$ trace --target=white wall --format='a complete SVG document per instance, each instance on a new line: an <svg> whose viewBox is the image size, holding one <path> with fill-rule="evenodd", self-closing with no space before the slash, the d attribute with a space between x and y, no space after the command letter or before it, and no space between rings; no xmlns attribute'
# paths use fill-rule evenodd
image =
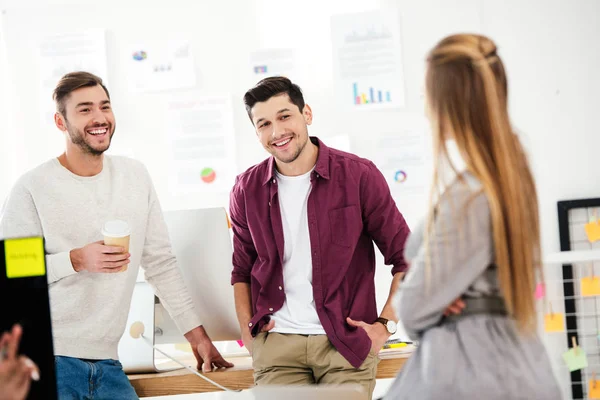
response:
<svg viewBox="0 0 600 400"><path fill-rule="evenodd" d="M74 30L95 27L108 29L109 82L118 124L115 143L134 149L135 153L149 167L165 208L227 205L227 193L173 198L168 194L159 127L165 126L164 99L158 94L138 95L128 92L123 59L124 41L142 36L159 37L163 34L182 32L192 40L199 79L198 89L207 93L229 92L233 96L238 172L263 159L266 155L255 138L240 98L251 84L242 71L250 51L261 48L294 47L299 55L297 80L316 116L310 132L325 138L341 134L350 135L352 149L361 156L376 159L374 139L383 134L396 132L407 115L422 113L421 89L426 51L445 35L457 32L484 32L496 41L508 70L511 116L529 151L539 191L544 253L559 251L556 205L557 200L600 196L600 182L596 155L600 148L599 120L600 66L600 0L504 0L397 0L296 1L258 0L185 1L153 2L107 0L100 5L79 5L76 1L54 0L44 2L45 8L31 1L9 0L3 3L16 18L4 18L10 78L2 81L0 116L1 153L0 198L4 197L8 189L6 185L27 169L57 154L62 145L60 134L53 129L41 130L36 118L37 90L32 48L27 46L33 31L41 29ZM332 14L373 9L395 5L402 11L402 38L407 108L400 111L380 111L369 113L348 113L334 103L329 22ZM424 211L424 202L397 200L412 225ZM388 271L382 268L377 277L380 306L387 295ZM557 340L546 339L557 360L566 342L562 334ZM46 145L35 149L26 140L36 140ZM560 278L556 269L548 274L549 279ZM0 75L3 65L0 51ZM15 168L6 173L7 165Z"/></svg>
<svg viewBox="0 0 600 400"><path fill-rule="evenodd" d="M161 131L165 123L164 99L161 94L138 95L128 91L125 70L126 41L142 37L158 37L181 32L191 39L199 77L198 90L207 93L231 93L234 103L238 172L263 159L265 154L256 140L242 105L241 96L252 83L242 71L250 51L261 48L292 47L298 51L297 79L316 115L311 133L324 137L348 133L354 151L366 157L376 158L373 138L397 131L407 113L422 113L422 82L425 52L445 34L462 31L484 32L497 41L508 68L512 119L529 149L538 184L542 212L543 244L546 252L559 249L555 205L559 199L595 196L600 188L591 158L600 140L593 132L598 123L598 92L600 81L592 74L600 64L600 51L594 40L599 34L600 3L596 0L540 0L495 2L488 0L433 0L417 1L371 0L283 2L272 0L202 2L175 0L165 7L163 2L122 1L108 0L100 6L65 0L36 1L4 0L0 5L7 13L0 36L5 34L7 52L9 56L8 75L3 74L7 63L1 62L2 164L9 163L0 176L0 198L6 195L5 179L12 181L24 171L55 155L63 147L62 138L50 120L41 131L36 112L39 96L35 52L32 41L36 31L104 28L108 30L107 43L109 82L118 123L115 147L130 148L151 168L167 209L191 200L173 199L168 196L162 162ZM351 113L336 107L333 94L331 44L329 32L329 17L335 13L361 11L395 5L401 10L406 98L406 108L401 111L380 111L369 113ZM227 196L192 196L193 203L203 205L227 202ZM403 209L412 224L424 210L421 205L405 204ZM36 148L25 142L30 139L46 145ZM5 169L15 167L7 175Z"/></svg>

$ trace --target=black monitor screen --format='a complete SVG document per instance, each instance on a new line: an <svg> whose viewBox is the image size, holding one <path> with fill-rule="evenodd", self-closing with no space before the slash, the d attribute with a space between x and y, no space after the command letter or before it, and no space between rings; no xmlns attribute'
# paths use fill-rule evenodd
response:
<svg viewBox="0 0 600 400"><path fill-rule="evenodd" d="M18 323L24 328L19 348L19 353L28 357L36 363L40 370L40 381L31 381L31 387L27 399L57 399L57 393L50 312L43 237L31 238L7 239L0 242L0 333L11 330L14 323Z"/></svg>

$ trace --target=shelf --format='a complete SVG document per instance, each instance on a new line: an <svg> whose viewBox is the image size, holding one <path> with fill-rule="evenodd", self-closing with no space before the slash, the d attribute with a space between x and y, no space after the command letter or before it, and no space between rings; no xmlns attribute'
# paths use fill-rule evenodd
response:
<svg viewBox="0 0 600 400"><path fill-rule="evenodd" d="M553 253L549 254L544 257L544 264L568 264L582 262L596 261L600 261L600 249L590 250L568 251Z"/></svg>

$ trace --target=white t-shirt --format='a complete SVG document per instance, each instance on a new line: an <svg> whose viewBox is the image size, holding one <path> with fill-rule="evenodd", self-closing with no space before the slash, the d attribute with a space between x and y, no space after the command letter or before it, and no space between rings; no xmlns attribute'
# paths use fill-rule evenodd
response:
<svg viewBox="0 0 600 400"><path fill-rule="evenodd" d="M276 173L276 178L278 182L278 192L284 236L284 244L283 277L286 290L286 299L281 309L276 311L271 318L276 322L272 332L297 334L325 334L316 310L313 293L312 278L312 260L307 215L307 205L311 186L310 177L312 170L303 175L292 177Z"/></svg>

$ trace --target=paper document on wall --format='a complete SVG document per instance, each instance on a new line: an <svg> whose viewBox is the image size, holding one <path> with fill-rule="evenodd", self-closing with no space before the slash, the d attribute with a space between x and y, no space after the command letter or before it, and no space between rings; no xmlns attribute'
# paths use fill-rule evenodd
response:
<svg viewBox="0 0 600 400"><path fill-rule="evenodd" d="M194 192L226 192L230 191L234 183L236 171L232 103L230 96L203 96L198 93L190 93L172 98L168 103L167 130L169 147L168 152L169 156L170 190L176 194L184 194Z"/></svg>
<svg viewBox="0 0 600 400"><path fill-rule="evenodd" d="M407 195L417 195L424 196L428 194L430 178L430 172L429 154L426 150L426 123L424 118L415 116L404 116L397 132L380 136L376 144L376 157L374 161L384 175L392 194L398 201Z"/></svg>
<svg viewBox="0 0 600 400"><path fill-rule="evenodd" d="M101 30L91 30L90 31L59 33L45 34L37 40L39 44L40 92L42 101L41 108L42 126L52 128L55 132L54 117L56 109L52 96L54 90L61 77L68 73L78 71L85 71L97 75L107 84L107 63L106 54L105 31Z"/></svg>
<svg viewBox="0 0 600 400"><path fill-rule="evenodd" d="M404 106L404 77L402 63L400 15L397 10L391 9L333 16L331 22L331 30L333 49L333 74L335 81L336 96L340 105L359 110L366 110L380 108L395 108Z"/></svg>
<svg viewBox="0 0 600 400"><path fill-rule="evenodd" d="M138 92L151 92L195 87L197 82L194 60L192 54L190 41L183 39L173 39L151 40L147 39L128 46L128 53L124 55L127 59L129 85L131 90Z"/></svg>
<svg viewBox="0 0 600 400"><path fill-rule="evenodd" d="M292 49L266 49L254 51L250 54L249 67L248 71L252 77L253 84L264 78L277 75L287 77L294 81L293 77L295 69L295 51Z"/></svg>
<svg viewBox="0 0 600 400"><path fill-rule="evenodd" d="M427 194L427 182L429 182L429 176L425 161L423 137L411 133L406 135L391 134L381 137L378 143L378 157L380 168L388 183L393 196L414 195L423 195Z"/></svg>

